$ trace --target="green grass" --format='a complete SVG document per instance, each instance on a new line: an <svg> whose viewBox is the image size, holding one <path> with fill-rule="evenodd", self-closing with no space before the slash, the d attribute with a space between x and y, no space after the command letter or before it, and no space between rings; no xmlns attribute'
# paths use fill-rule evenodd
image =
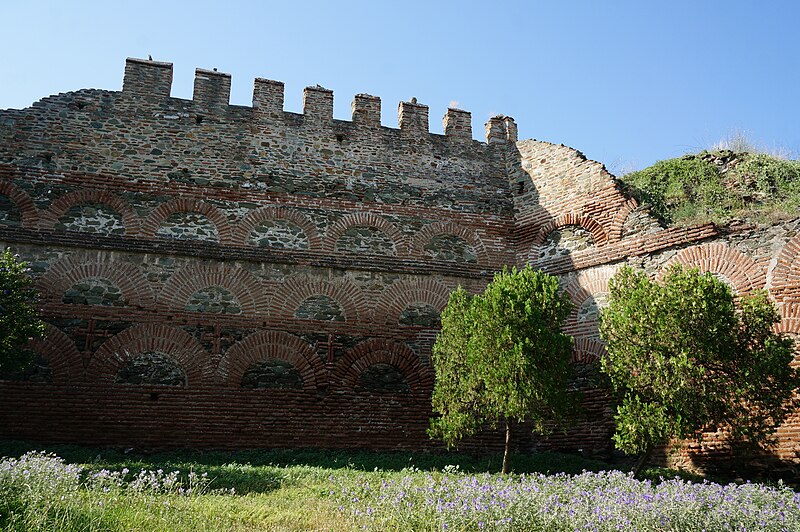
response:
<svg viewBox="0 0 800 532"><path fill-rule="evenodd" d="M781 159L765 153L736 152L728 150L716 150L660 161L645 169L624 175L620 180L626 190L641 203L649 205L652 213L665 225L689 225L708 222L725 223L735 219L745 219L757 222L772 222L797 216L800 205L800 161Z"/></svg>
<svg viewBox="0 0 800 532"><path fill-rule="evenodd" d="M513 457L515 475L508 479L497 474L502 456L473 456L462 454L296 450L263 450L228 452L175 451L155 454L125 453L117 450L69 446L40 446L17 442L0 442L0 457L19 457L32 450L51 452L64 459L35 455L11 471L8 460L0 461L0 530L357 530L364 526L377 530L415 524L412 529L427 530L424 516L394 511L391 504L382 503L387 516L379 521L365 521L364 504L378 506L380 486L397 486L405 482L420 486L476 475L484 484L499 485L541 475L556 475L555 490L570 479L557 474L579 474L583 471L614 471L611 465L576 455L553 453L518 455ZM674 470L652 469L646 474L657 483L678 473ZM357 492L368 498L354 502L348 494Z"/></svg>
<svg viewBox="0 0 800 532"><path fill-rule="evenodd" d="M172 491L139 492L113 487L105 494L102 488L91 489L86 486L62 500L57 490L43 486L36 491L43 496L51 490L51 496L21 497L15 517L9 517L10 509L0 504L0 529L17 530L350 530L354 527L352 515L338 510L338 502L330 496L332 483L353 482L363 474L374 480L399 478L411 471L440 471L447 467L470 473L497 472L503 459L499 455L477 456L458 454L300 450L263 450L228 452L174 451L154 454L126 453L116 450L64 445L41 446L20 442L1 442L0 457L19 457L32 450L54 453L69 463L82 467L81 481L85 483L95 472L131 470L126 476L128 481L141 470L180 471L181 486L187 486L188 473L207 474L205 484L188 498ZM515 471L531 473L579 472L583 470L599 471L611 467L603 462L566 454L541 453L514 456Z"/></svg>

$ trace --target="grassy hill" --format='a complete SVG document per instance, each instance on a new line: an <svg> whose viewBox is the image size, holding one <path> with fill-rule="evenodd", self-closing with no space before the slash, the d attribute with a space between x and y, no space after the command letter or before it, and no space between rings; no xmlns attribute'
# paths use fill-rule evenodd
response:
<svg viewBox="0 0 800 532"><path fill-rule="evenodd" d="M629 173L620 178L623 188L641 203L650 205L652 213L666 225L689 225L707 222L726 223L737 218L762 223L797 217L800 213L800 161L781 159L768 154L728 150L713 150L662 161L642 170Z"/></svg>

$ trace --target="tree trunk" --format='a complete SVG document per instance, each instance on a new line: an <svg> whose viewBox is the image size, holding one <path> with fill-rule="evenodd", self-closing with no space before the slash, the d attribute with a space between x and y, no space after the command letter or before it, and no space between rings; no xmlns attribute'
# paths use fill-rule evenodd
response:
<svg viewBox="0 0 800 532"><path fill-rule="evenodd" d="M512 431L511 426L511 421L506 417L506 432L505 445L502 468L502 473L506 474L510 473L510 456Z"/></svg>
<svg viewBox="0 0 800 532"><path fill-rule="evenodd" d="M639 479L640 472L643 467L647 462L652 454L653 448L652 444L648 444L643 452L637 460L633 467L632 471L634 478Z"/></svg>

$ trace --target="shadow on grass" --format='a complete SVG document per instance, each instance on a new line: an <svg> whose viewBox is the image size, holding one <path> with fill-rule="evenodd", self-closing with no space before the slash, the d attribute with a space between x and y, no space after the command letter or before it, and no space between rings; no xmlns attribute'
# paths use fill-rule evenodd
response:
<svg viewBox="0 0 800 532"><path fill-rule="evenodd" d="M501 454L473 455L456 453L382 452L349 450L287 449L224 451L179 450L151 453L135 450L124 452L118 449L96 448L71 445L44 445L13 441L0 441L0 456L19 456L31 450L37 450L55 453L69 463L82 464L91 470L128 468L135 473L142 469L171 471L177 469L185 475L190 471L200 474L205 472L212 481L210 489L234 489L238 493L265 493L296 482L300 479L325 481L331 474L344 471L367 472L379 471L389 473L411 468L423 471L440 471L447 466L456 466L464 473L498 473L502 463ZM533 454L515 454L512 460L514 473L575 474L584 471L597 471L613 469L610 464L578 455L545 452Z"/></svg>

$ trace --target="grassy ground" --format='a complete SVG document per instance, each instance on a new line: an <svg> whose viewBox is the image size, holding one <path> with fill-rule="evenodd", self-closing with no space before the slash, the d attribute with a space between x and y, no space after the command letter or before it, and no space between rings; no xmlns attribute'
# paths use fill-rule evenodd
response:
<svg viewBox="0 0 800 532"><path fill-rule="evenodd" d="M800 497L787 490L737 494L717 485L662 482L658 477L676 472L660 469L649 472L655 482L637 482L605 463L573 455L546 453L514 456L515 475L509 478L494 474L500 466L501 456L475 457L457 454L425 454L300 450L294 451L202 452L190 451L144 454L71 446L39 446L16 442L0 442L0 456L15 458L0 461L0 530L362 530L453 530L569 530L598 518L609 526L635 522L640 530L662 530L663 519L700 525L725 525L727 516L711 515L712 504L688 506L680 497L725 497L729 509L741 506L736 497L745 497L753 515L760 515L786 503L800 527ZM654 497L664 498L662 521L654 522L649 510L624 509L612 498L627 492L626 500L651 505ZM55 455L25 454L32 450L47 451ZM735 523L753 525L755 518ZM592 514L605 506L608 514Z"/></svg>
<svg viewBox="0 0 800 532"><path fill-rule="evenodd" d="M141 470L170 472L178 470L185 486L188 473L205 474L206 484L189 498L171 492L135 493L110 491L101 495L95 490L83 490L80 500L45 501L46 511L29 512L37 515L13 524L8 519L8 513L0 518L0 529L139 530L350 530L355 526L349 513L340 511L337 500L331 497L332 479L339 483L352 481L364 474L373 479L399 478L411 471L440 471L448 466L466 472L477 473L498 471L501 456L476 457L460 454L427 454L302 450L283 450L228 452L206 452L182 451L154 454L141 454L73 446L45 446L16 442L1 442L0 456L18 457L31 450L47 451L83 468L82 480L96 472L129 470L128 479ZM543 453L515 457L515 471L531 473L579 472L583 470L599 471L611 467L602 462L565 454Z"/></svg>

